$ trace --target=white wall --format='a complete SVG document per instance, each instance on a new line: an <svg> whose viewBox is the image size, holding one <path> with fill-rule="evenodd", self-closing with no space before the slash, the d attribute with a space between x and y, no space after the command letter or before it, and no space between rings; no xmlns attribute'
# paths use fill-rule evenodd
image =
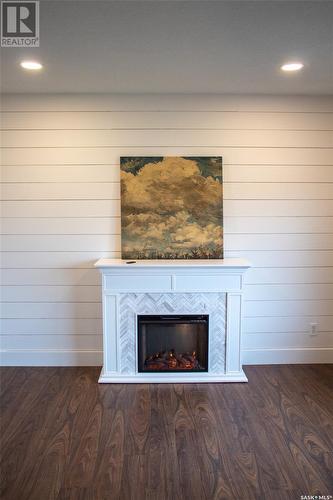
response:
<svg viewBox="0 0 333 500"><path fill-rule="evenodd" d="M246 363L297 362L325 362L333 360L333 98L185 96L107 96L71 95L6 96L3 102L3 208L2 243L3 291L2 328L3 364L100 364L102 343L99 275L91 266L101 256L120 257L119 156L124 155L222 155L224 160L225 204L225 248L227 257L243 256L252 260L253 268L247 273L244 309L244 358ZM313 337L308 335L310 322L317 322L319 335Z"/></svg>

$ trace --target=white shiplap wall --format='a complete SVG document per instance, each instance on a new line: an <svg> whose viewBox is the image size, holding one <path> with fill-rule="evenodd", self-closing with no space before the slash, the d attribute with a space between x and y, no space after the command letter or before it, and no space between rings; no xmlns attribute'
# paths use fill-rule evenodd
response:
<svg viewBox="0 0 333 500"><path fill-rule="evenodd" d="M226 257L248 257L254 266L246 275L244 311L244 359L246 363L327 362L333 358L333 98L210 96L7 95L3 100L2 177L3 220L2 229L2 282L3 286L2 329L2 363L10 364L99 364L101 360L101 313L99 275L91 266L101 256L120 257L119 156L124 155L223 155L224 164L225 200L224 199ZM318 336L309 336L311 322L318 323Z"/></svg>

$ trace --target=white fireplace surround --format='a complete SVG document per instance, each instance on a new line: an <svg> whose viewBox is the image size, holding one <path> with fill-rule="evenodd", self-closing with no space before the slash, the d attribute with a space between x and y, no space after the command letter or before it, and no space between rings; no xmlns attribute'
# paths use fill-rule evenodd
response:
<svg viewBox="0 0 333 500"><path fill-rule="evenodd" d="M103 303L103 368L99 379L99 383L165 383L208 382L246 382L247 379L242 369L241 352L241 326L243 275L250 265L248 261L241 259L203 260L144 260L129 264L119 259L100 259L95 265L100 271L102 275ZM137 314L209 314L208 372L160 373L139 373L137 365Z"/></svg>

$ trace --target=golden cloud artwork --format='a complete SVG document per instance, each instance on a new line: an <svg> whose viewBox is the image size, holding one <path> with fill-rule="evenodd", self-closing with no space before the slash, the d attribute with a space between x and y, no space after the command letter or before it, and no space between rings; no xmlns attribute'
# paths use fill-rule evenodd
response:
<svg viewBox="0 0 333 500"><path fill-rule="evenodd" d="M121 205L122 259L210 259L223 258L223 216L222 157L121 157Z"/></svg>

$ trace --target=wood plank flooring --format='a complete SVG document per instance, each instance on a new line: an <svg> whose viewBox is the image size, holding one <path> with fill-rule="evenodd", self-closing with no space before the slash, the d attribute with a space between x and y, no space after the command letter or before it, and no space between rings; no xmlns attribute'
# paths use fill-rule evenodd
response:
<svg viewBox="0 0 333 500"><path fill-rule="evenodd" d="M300 500L302 495L333 495L333 365L285 365L277 366L246 367L249 384L129 385L97 385L99 368L2 368L1 373L2 438L1 449L1 499L6 500L168 500L224 500Z"/></svg>

